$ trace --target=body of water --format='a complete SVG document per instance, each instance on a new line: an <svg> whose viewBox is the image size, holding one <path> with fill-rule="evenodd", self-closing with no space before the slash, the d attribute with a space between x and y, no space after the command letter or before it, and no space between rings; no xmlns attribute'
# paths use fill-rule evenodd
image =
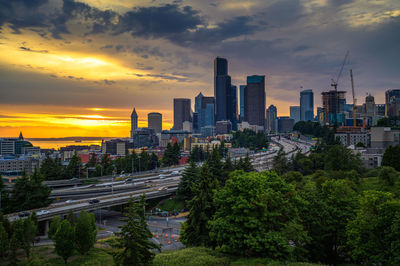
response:
<svg viewBox="0 0 400 266"><path fill-rule="evenodd" d="M99 140L82 140L81 142L77 142L72 140L68 141L64 140L27 140L30 142L35 146L38 146L43 149L50 149L52 148L57 149L71 145L101 145L102 139L97 139Z"/></svg>

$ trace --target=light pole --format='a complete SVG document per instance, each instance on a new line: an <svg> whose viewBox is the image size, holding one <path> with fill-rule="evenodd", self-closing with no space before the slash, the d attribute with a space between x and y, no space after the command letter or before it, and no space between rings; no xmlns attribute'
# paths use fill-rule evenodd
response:
<svg viewBox="0 0 400 266"><path fill-rule="evenodd" d="M116 168L114 168L112 176L112 186L111 184L112 196L113 194L113 182L116 172Z"/></svg>

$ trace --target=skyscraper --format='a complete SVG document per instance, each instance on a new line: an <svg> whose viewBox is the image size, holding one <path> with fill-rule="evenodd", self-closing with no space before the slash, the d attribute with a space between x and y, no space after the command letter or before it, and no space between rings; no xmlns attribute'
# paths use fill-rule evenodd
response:
<svg viewBox="0 0 400 266"><path fill-rule="evenodd" d="M214 126L215 124L215 98L213 97L204 97L202 93L198 93L200 94L195 98L195 113L198 113L198 128L200 131L202 127L207 126Z"/></svg>
<svg viewBox="0 0 400 266"><path fill-rule="evenodd" d="M133 138L135 131L138 127L138 116L136 112L135 108L134 108L131 114L131 138Z"/></svg>
<svg viewBox="0 0 400 266"><path fill-rule="evenodd" d="M256 125L263 129L264 131L265 127L265 112L266 106L265 83L265 76L253 75L255 76L247 76L247 86L245 87L244 100L244 111L245 115L243 120L246 121L251 125Z"/></svg>
<svg viewBox="0 0 400 266"><path fill-rule="evenodd" d="M267 132L277 132L278 128L277 121L277 110L276 106L272 105L270 105L267 110L267 120L266 118L267 126Z"/></svg>
<svg viewBox="0 0 400 266"><path fill-rule="evenodd" d="M217 57L214 61L214 93L216 106L215 111L215 115L216 121L221 121L228 120L232 122L232 125L236 125L237 107L234 106L237 105L237 101L236 88L231 85L231 78L228 74L228 65L226 59Z"/></svg>
<svg viewBox="0 0 400 266"><path fill-rule="evenodd" d="M190 99L182 98L175 98L174 101L174 124L173 129L176 130L183 130L183 122L187 121L192 122L191 115L191 101Z"/></svg>
<svg viewBox="0 0 400 266"><path fill-rule="evenodd" d="M300 120L303 121L313 121L314 119L314 95L312 90L304 90L300 92Z"/></svg>
<svg viewBox="0 0 400 266"><path fill-rule="evenodd" d="M243 121L244 119L244 93L246 85L240 85L240 121Z"/></svg>
<svg viewBox="0 0 400 266"><path fill-rule="evenodd" d="M346 101L345 96L346 91L339 91L331 90L327 92L322 92L322 104L323 104L325 124L334 125L335 123L339 125L343 124L345 119L344 113L344 109Z"/></svg>
<svg viewBox="0 0 400 266"><path fill-rule="evenodd" d="M153 112L148 114L148 127L149 129L153 129L155 133L161 133L162 129L162 115L161 113Z"/></svg>
<svg viewBox="0 0 400 266"><path fill-rule="evenodd" d="M300 106L290 106L290 119L291 117L294 121L294 123L296 123L300 121Z"/></svg>

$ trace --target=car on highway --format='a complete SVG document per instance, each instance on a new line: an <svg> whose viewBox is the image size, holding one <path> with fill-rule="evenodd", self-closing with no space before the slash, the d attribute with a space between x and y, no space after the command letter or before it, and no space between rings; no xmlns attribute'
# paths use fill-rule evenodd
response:
<svg viewBox="0 0 400 266"><path fill-rule="evenodd" d="M66 203L71 203L75 202L75 200L67 200Z"/></svg>
<svg viewBox="0 0 400 266"><path fill-rule="evenodd" d="M43 215L48 214L51 212L48 210L41 210L35 213L38 215Z"/></svg>
<svg viewBox="0 0 400 266"><path fill-rule="evenodd" d="M164 174L160 174L158 177L161 179L164 179L168 176Z"/></svg>
<svg viewBox="0 0 400 266"><path fill-rule="evenodd" d="M95 204L100 202L101 201L95 198L88 201L89 204Z"/></svg>
<svg viewBox="0 0 400 266"><path fill-rule="evenodd" d="M30 215L30 213L25 211L18 213L18 216L22 218L22 217L26 217Z"/></svg>
<svg viewBox="0 0 400 266"><path fill-rule="evenodd" d="M174 171L170 174L173 175L179 175L180 173L180 171Z"/></svg>
<svg viewBox="0 0 400 266"><path fill-rule="evenodd" d="M161 187L157 190L160 191L167 190L169 188L167 187Z"/></svg>
<svg viewBox="0 0 400 266"><path fill-rule="evenodd" d="M70 181L74 181L79 179L75 177L73 178L71 178Z"/></svg>
<svg viewBox="0 0 400 266"><path fill-rule="evenodd" d="M153 183L153 181L151 180L147 180L143 183L149 184L147 183Z"/></svg>

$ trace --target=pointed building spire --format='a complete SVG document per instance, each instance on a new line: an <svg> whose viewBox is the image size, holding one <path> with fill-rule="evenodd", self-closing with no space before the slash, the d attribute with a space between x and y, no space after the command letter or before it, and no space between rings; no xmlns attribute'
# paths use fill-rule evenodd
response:
<svg viewBox="0 0 400 266"><path fill-rule="evenodd" d="M20 131L19 140L24 140L22 133L22 131Z"/></svg>
<svg viewBox="0 0 400 266"><path fill-rule="evenodd" d="M135 133L135 131L138 127L138 116L136 112L135 108L134 108L131 114L131 137L132 139Z"/></svg>

